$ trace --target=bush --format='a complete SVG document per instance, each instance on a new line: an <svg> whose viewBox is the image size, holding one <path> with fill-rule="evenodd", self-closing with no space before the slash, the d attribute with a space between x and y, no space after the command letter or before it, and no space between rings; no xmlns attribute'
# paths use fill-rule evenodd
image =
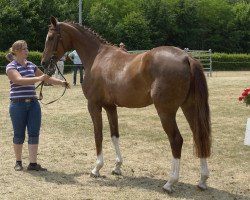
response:
<svg viewBox="0 0 250 200"><path fill-rule="evenodd" d="M5 57L7 53L5 52L0 52L0 74L4 74L5 72L5 67L8 63L8 62Z"/></svg>
<svg viewBox="0 0 250 200"><path fill-rule="evenodd" d="M213 71L237 71L250 70L250 55L248 54L236 54L218 53L213 53L212 56L212 65Z"/></svg>
<svg viewBox="0 0 250 200"><path fill-rule="evenodd" d="M30 51L29 53L28 60L32 62L38 66L42 71L43 69L41 67L41 63L42 53L37 51ZM5 57L8 52L0 52L0 74L4 74L5 72L5 66L9 63L6 59ZM64 69L64 73L68 73L72 71L73 69L72 63L68 58L65 62L65 66L66 65Z"/></svg>

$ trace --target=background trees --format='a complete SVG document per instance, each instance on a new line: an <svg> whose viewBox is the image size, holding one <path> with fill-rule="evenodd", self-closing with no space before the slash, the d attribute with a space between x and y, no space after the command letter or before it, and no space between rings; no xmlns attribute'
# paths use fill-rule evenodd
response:
<svg viewBox="0 0 250 200"><path fill-rule="evenodd" d="M126 44L129 50L144 49L149 49L153 47L164 45L173 45L183 48L187 47L191 49L212 49L219 52L238 52L249 53L250 49L250 4L249 0L122 0L83 0L83 23L97 32L109 41L115 44L122 42ZM31 0L1 0L0 9L0 50L4 51L8 49L13 42L18 39L26 39L31 50L43 51L44 43L48 28L50 16L54 15L61 21L78 21L78 0Z"/></svg>
<svg viewBox="0 0 250 200"><path fill-rule="evenodd" d="M25 39L28 43L30 49L37 50L41 51L43 48L46 35L48 28L49 20L51 13L55 13L56 16L59 12L54 1L38 0L31 0L33 1L25 0L10 0L12 1L5 0L1 0L1 3L0 7L1 11L0 16L0 46L1 50L5 50L9 48L12 43L16 40L21 39Z"/></svg>

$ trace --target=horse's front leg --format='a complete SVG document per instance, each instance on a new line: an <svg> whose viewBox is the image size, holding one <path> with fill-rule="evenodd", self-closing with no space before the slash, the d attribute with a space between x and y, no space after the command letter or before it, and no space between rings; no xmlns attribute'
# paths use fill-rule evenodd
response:
<svg viewBox="0 0 250 200"><path fill-rule="evenodd" d="M103 166L104 165L102 147L103 135L102 131L103 127L102 122L102 107L99 105L88 101L88 109L91 116L94 127L95 142L96 146L97 159L95 168L91 171L91 176L96 177L100 176L99 170L100 172L100 170Z"/></svg>
<svg viewBox="0 0 250 200"><path fill-rule="evenodd" d="M112 172L112 174L119 175L121 175L121 173L122 158L119 145L119 136L118 121L117 110L116 106L106 106L104 107L107 113L108 118L110 127L111 136L113 144L115 148L116 156L116 163L114 168Z"/></svg>

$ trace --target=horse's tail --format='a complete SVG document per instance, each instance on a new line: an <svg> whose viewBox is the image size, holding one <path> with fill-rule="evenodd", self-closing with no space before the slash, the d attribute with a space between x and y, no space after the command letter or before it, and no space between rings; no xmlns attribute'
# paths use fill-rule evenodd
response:
<svg viewBox="0 0 250 200"><path fill-rule="evenodd" d="M201 158L206 158L210 156L211 152L211 142L212 144L211 134L210 111L208 101L208 88L206 80L201 63L195 60L189 56L188 60L191 68L191 77L192 77L189 94L193 97L194 109L195 110L192 122L193 122L193 127L192 127L194 142L195 151L198 157Z"/></svg>

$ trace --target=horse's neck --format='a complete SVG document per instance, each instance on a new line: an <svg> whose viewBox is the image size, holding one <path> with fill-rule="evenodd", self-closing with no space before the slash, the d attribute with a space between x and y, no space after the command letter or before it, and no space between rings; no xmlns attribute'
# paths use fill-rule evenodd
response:
<svg viewBox="0 0 250 200"><path fill-rule="evenodd" d="M101 43L99 40L94 38L95 36L92 37L87 33L78 29L74 28L73 29L71 32L71 38L73 49L75 49L77 52L82 61L85 68L90 68L92 65L100 47Z"/></svg>

